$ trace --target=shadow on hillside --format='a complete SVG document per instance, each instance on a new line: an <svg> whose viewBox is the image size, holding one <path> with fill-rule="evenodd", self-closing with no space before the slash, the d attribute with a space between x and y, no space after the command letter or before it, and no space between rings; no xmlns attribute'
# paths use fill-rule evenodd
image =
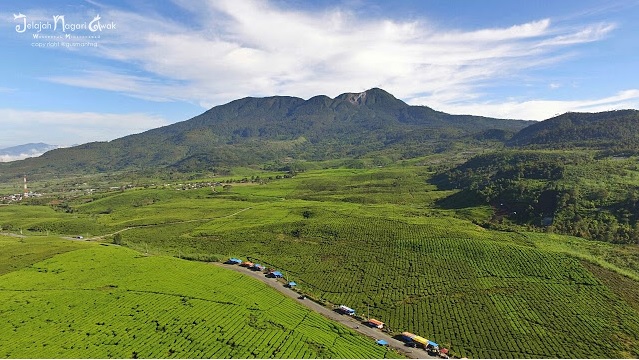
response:
<svg viewBox="0 0 639 360"><path fill-rule="evenodd" d="M466 190L462 190L446 197L435 201L435 205L443 209L449 209L454 210L486 205L485 201L476 194L470 191Z"/></svg>

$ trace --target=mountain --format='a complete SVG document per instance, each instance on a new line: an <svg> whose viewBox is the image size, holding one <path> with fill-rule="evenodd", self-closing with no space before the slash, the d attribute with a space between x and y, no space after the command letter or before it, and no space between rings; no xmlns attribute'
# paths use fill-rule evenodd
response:
<svg viewBox="0 0 639 360"><path fill-rule="evenodd" d="M457 140L490 137L496 133L506 138L532 123L519 120L505 120L466 115L451 115L422 106L410 106L381 89L374 88L361 93L345 93L333 99L319 95L306 100L294 97L280 96L261 98L248 97L215 107L192 119L107 142L97 142L51 151L40 157L14 163L2 173L27 173L99 172L129 169L167 168L179 171L214 169L223 166L258 164L286 159L322 160L347 157L354 158L372 154L391 155L396 158L405 158L431 153L441 146Z"/></svg>
<svg viewBox="0 0 639 360"><path fill-rule="evenodd" d="M20 160L30 157L35 157L39 156L48 151L58 148L59 146L55 145L51 145L43 143L29 143L26 144L0 149L0 162L7 162L11 161Z"/></svg>
<svg viewBox="0 0 639 360"><path fill-rule="evenodd" d="M567 113L532 125L523 129L513 136L507 143L511 146L537 147L552 148L585 147L604 149L609 148L636 148L639 144L639 110L617 110L597 113Z"/></svg>

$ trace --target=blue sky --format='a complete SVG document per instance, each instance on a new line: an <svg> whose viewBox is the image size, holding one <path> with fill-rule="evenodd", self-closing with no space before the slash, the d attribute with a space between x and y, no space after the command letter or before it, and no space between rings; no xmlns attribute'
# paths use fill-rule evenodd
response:
<svg viewBox="0 0 639 360"><path fill-rule="evenodd" d="M416 0L376 1L354 0L335 1L273 0L192 0L48 1L0 2L0 40L3 46L0 76L0 148L32 142L66 145L108 140L191 118L214 106L247 96L287 95L307 98L320 94L331 96L379 87L412 105L425 105L444 112L508 118L542 120L567 111L597 111L639 107L639 41L639 0L609 1Z"/></svg>

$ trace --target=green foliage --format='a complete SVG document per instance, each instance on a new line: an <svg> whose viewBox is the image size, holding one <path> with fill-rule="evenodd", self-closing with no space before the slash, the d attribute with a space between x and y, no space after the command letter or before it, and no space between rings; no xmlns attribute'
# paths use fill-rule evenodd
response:
<svg viewBox="0 0 639 360"><path fill-rule="evenodd" d="M638 316L622 302L609 303L612 294L573 258L520 245L528 240L514 235L484 231L450 218L431 218L426 221L391 221L375 216L350 215L335 208L328 208L310 221L288 217L271 226L255 226L240 232L221 228L200 234L197 241L215 251L225 250L243 254L256 261L282 269L307 291L334 304L347 304L363 314L366 308L371 317L383 319L393 331L409 330L440 342L451 342L456 354L478 358L489 352L493 357L563 357L558 348L568 349L575 357L608 356L616 357L622 349L609 334L615 333L638 340L634 334L639 328ZM567 344L584 342L590 344L589 349L577 349ZM625 314L622 321L617 321L619 313ZM598 355L589 351L597 348Z"/></svg>
<svg viewBox="0 0 639 360"><path fill-rule="evenodd" d="M522 130L510 139L509 146L525 146L533 148L541 148L570 149L576 147L606 149L612 153L636 154L636 150L639 143L639 110L618 110L598 113L567 113L532 125Z"/></svg>
<svg viewBox="0 0 639 360"><path fill-rule="evenodd" d="M554 235L490 230L476 225L500 214L477 199L464 199L458 190L441 190L429 183L432 173L426 167L409 165L369 169L308 170L293 177L264 183L235 183L230 191L212 194L210 189L178 190L174 188L129 190L109 194L89 202L69 201L72 213L59 213L62 217L93 218L112 233L120 229L127 245L142 252L208 261L229 256L243 257L283 271L302 291L326 304L347 304L362 314L383 320L392 332L410 331L445 345L457 356L480 357L639 357L639 313L626 302L634 296L619 297L616 285L604 281L605 276L585 268L582 260L626 276L633 285L639 277L635 248ZM551 183L542 178L560 168L561 174L555 182L568 181L582 165L592 163L588 154L516 152L501 160L505 168L481 169L490 177L500 172L540 193ZM255 314L246 314L246 322L253 329L269 329L269 323ZM306 342L315 357L331 348L314 339ZM530 166L509 165L508 159L528 159ZM157 318L151 329L171 328L166 322ZM610 159L600 171L615 175L604 167L615 165ZM436 205L448 201L450 206L444 210ZM493 161L487 159L477 162L488 166ZM545 165L536 172L535 161ZM125 286L115 283L119 292ZM110 214L101 213L111 207ZM140 357L149 355L138 351Z"/></svg>
<svg viewBox="0 0 639 360"><path fill-rule="evenodd" d="M475 199L475 204L491 204L495 209L496 216L482 224L489 226L502 223L505 219L534 228L544 228L551 231L615 243L639 243L639 183L636 178L637 167L635 159L599 158L593 152L579 151L503 151L477 156L463 164L437 175L432 181L443 189L462 189L462 192L440 202L441 206L453 208L460 199Z"/></svg>
<svg viewBox="0 0 639 360"><path fill-rule="evenodd" d="M1 275L27 267L55 255L79 249L85 248L88 244L81 242L68 240L64 241L51 237L13 237L0 235L0 275Z"/></svg>
<svg viewBox="0 0 639 360"><path fill-rule="evenodd" d="M525 238L527 243L545 251L556 252L565 254L575 257L616 273L635 281L639 281L639 248L635 245L619 245L607 243L599 241L590 241L575 237L561 235L542 233L528 233L521 233Z"/></svg>
<svg viewBox="0 0 639 360"><path fill-rule="evenodd" d="M56 256L19 271L15 271L0 277L0 313L4 314L0 327L0 347L4 358L127 358L131 357L150 358L378 358L393 354L375 345L372 341L328 320L281 295L277 291L258 281L221 268L164 257L146 257L126 248L94 246Z"/></svg>
<svg viewBox="0 0 639 360"><path fill-rule="evenodd" d="M113 237L113 243L117 245L121 245L122 243L122 237L121 233L116 233Z"/></svg>
<svg viewBox="0 0 639 360"><path fill-rule="evenodd" d="M93 234L105 232L108 227L95 221L95 217L79 217L71 213L73 211L57 211L50 207L46 206L16 205L0 206L0 228L14 232L18 232L22 231L25 234L46 234L85 235L88 233Z"/></svg>

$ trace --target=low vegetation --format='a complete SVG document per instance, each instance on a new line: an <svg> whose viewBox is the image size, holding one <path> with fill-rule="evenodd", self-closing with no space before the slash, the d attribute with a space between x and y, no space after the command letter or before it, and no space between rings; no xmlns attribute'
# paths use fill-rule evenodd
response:
<svg viewBox="0 0 639 360"><path fill-rule="evenodd" d="M41 157L0 165L1 194L21 193L23 174L29 174L29 188L40 192L16 203L17 196L3 197L0 209L0 231L13 236L0 238L0 315L0 357L378 357L394 355L294 304L262 285L207 265L181 260L220 261L232 256L248 259L282 271L304 293L324 305L349 305L361 316L383 320L391 332L410 331L446 346L454 356L497 358L639 358L639 152L639 111L627 110L593 114L569 113L538 123L446 114L423 106L409 106L379 88L360 93L304 100L290 97L244 98L212 109L188 121L105 142L52 151Z"/></svg>
<svg viewBox="0 0 639 360"><path fill-rule="evenodd" d="M13 254L36 252L44 254L46 248L72 246L77 250L55 255L0 276L0 310L3 320L0 324L0 355L4 358L370 358L397 357L395 353L376 345L372 339L365 338L312 312L259 281L215 266L159 256L148 257L126 248L52 239L27 238L23 241L0 236L1 249L11 248ZM12 263L14 256L2 260Z"/></svg>
<svg viewBox="0 0 639 360"><path fill-rule="evenodd" d="M363 169L337 169L300 172L294 177L264 182L235 183L230 189L203 187L184 190L161 186L128 189L98 196L86 195L68 201L71 212L53 212L72 223L93 219L95 232L108 242L117 241L142 253L204 260L225 259L232 256L249 259L282 271L288 279L296 281L301 291L327 304L347 304L363 316L381 319L392 332L410 331L449 347L453 355L470 357L525 358L557 357L562 358L639 357L639 315L633 293L619 289L633 285L637 287L639 250L633 245L622 246L572 237L535 232L516 224L507 231L482 227L500 214L498 210L472 197L460 197L457 189L440 189L430 183L434 173L424 166L403 166ZM12 206L0 208L0 226L16 228L24 227L29 220L16 216ZM161 326L169 321L157 319ZM38 211L50 211L32 205ZM153 353L144 356L165 356Z"/></svg>

